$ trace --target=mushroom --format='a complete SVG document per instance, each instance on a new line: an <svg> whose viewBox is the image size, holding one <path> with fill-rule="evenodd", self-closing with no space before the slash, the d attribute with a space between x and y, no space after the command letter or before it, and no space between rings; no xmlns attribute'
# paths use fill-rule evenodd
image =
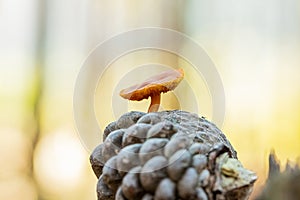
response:
<svg viewBox="0 0 300 200"><path fill-rule="evenodd" d="M120 96L121 96L126 99L132 100L139 101L143 99L147 99L150 95L151 99L151 103L149 107L148 112L157 112L159 108L160 102L160 96L162 92L165 93L172 90L176 88L179 83L180 83L184 76L184 72L183 69L179 69L175 70L169 70L161 72L161 73L151 77L143 82L144 83L134 85L128 88L124 89L120 91Z"/></svg>

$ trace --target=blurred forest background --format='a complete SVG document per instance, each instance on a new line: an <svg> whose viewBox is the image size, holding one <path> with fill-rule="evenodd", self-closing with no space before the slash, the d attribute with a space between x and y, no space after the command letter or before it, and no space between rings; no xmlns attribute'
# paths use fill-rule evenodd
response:
<svg viewBox="0 0 300 200"><path fill-rule="evenodd" d="M284 165L287 159L296 160L300 154L300 5L300 1L294 0L196 1L179 1L169 0L157 1L143 0L116 1L54 0L0 0L0 150L0 199L47 200L83 199L90 200L96 199L96 179L89 165L89 151L84 148L77 134L73 118L73 110L72 106L74 85L82 63L90 51L98 44L116 34L135 28L153 26L173 29L188 34L203 47L216 65L223 82L226 96L226 116L222 129L237 150L239 158L246 167L256 172L259 177L252 199L259 191L267 175L267 155L273 147ZM210 103L203 101L203 110L199 114L210 117ZM139 55L130 55L132 60L139 59ZM160 60L175 59L161 56ZM111 120L104 118L105 123Z"/></svg>

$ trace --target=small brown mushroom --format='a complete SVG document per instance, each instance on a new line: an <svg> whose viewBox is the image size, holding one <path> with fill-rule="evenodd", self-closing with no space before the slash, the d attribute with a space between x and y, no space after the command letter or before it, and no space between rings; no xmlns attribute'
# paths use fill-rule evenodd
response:
<svg viewBox="0 0 300 200"><path fill-rule="evenodd" d="M139 101L143 99L147 99L150 95L151 99L151 103L149 107L148 112L157 112L159 108L160 102L160 95L162 92L165 93L172 90L176 88L179 83L180 83L184 76L184 72L183 69L178 69L176 70L169 70L165 71L146 80L143 83L135 85L120 91L120 96L121 96L126 99Z"/></svg>

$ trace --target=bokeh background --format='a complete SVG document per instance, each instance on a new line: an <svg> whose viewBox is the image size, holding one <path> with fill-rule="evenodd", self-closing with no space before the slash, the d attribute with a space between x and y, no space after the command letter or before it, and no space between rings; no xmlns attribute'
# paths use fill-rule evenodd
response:
<svg viewBox="0 0 300 200"><path fill-rule="evenodd" d="M96 45L116 34L136 28L153 26L173 29L187 34L203 47L214 62L223 82L226 98L226 117L222 129L237 150L239 158L246 167L256 172L259 176L252 198L260 191L267 175L267 154L274 148L283 166L288 159L294 161L299 160L300 148L300 1L294 0L196 1L178 1L170 0L156 1L146 0L142 1L134 0L123 1L47 0L0 0L0 189L0 199L47 200L84 199L91 200L96 199L96 179L89 165L89 152L80 141L73 118L73 93L76 79L85 58ZM116 67L112 74L118 73L118 67L139 63L141 59L152 60L154 55L157 62L179 65L178 57L145 51L126 56L115 63ZM211 117L211 102L206 91L202 94L195 94L201 101L200 115ZM166 108L177 108L179 104L171 94L163 100ZM113 119L108 113L97 113L99 124L104 125ZM120 80L108 79L104 84L103 91L108 92L106 88ZM141 109L150 102L146 101L142 104L128 106L130 110ZM169 97L172 104L167 104ZM96 108L104 106L95 104Z"/></svg>

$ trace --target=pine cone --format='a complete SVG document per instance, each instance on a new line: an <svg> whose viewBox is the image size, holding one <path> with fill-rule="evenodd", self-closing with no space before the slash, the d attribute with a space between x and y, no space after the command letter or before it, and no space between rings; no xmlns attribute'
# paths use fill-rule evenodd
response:
<svg viewBox="0 0 300 200"><path fill-rule="evenodd" d="M104 132L104 142L95 148L90 158L93 169L98 179L97 190L98 200L114 199L121 200L146 200L148 199L163 200L182 199L208 200L216 199L220 200L227 199L247 199L252 189L253 184L256 179L256 175L252 172L244 169L238 160L236 152L224 135L215 125L203 118L199 118L196 114L192 114L188 112L175 110L152 113L130 112L123 115L115 122L113 122L107 126Z"/></svg>

